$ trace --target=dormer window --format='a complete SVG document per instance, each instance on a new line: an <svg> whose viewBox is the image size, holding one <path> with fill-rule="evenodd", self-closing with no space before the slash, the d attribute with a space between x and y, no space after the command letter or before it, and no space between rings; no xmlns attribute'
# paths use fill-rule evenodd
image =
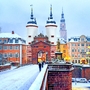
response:
<svg viewBox="0 0 90 90"><path fill-rule="evenodd" d="M7 43L7 40L4 40L4 43Z"/></svg>
<svg viewBox="0 0 90 90"><path fill-rule="evenodd" d="M16 38L15 43L18 43L18 39L17 40Z"/></svg>
<svg viewBox="0 0 90 90"><path fill-rule="evenodd" d="M84 41L84 38L81 38L81 41Z"/></svg>
<svg viewBox="0 0 90 90"><path fill-rule="evenodd" d="M2 43L2 40L0 40L0 43Z"/></svg>
<svg viewBox="0 0 90 90"><path fill-rule="evenodd" d="M13 43L13 39L9 39L9 43Z"/></svg>

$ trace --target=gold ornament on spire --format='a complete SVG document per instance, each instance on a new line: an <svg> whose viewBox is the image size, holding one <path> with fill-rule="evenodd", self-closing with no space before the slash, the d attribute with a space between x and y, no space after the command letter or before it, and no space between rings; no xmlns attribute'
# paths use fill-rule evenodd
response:
<svg viewBox="0 0 90 90"><path fill-rule="evenodd" d="M31 5L31 12L33 12L33 5L31 3L30 7Z"/></svg>
<svg viewBox="0 0 90 90"><path fill-rule="evenodd" d="M52 11L52 5L50 5L50 11Z"/></svg>

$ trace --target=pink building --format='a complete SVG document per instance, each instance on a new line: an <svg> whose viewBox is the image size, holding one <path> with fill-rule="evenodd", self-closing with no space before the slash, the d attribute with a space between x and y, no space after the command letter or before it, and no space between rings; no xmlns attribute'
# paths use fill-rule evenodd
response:
<svg viewBox="0 0 90 90"><path fill-rule="evenodd" d="M73 63L89 63L89 60L87 60L87 56L86 52L88 52L89 51L88 46L90 46L90 37L83 35L82 35L78 37L72 37L68 39L68 44L70 56Z"/></svg>

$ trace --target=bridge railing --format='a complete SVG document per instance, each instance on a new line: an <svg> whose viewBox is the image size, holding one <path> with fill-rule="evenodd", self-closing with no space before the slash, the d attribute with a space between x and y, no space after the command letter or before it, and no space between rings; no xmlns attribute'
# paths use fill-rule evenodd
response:
<svg viewBox="0 0 90 90"><path fill-rule="evenodd" d="M47 78L48 72L47 67L48 65L47 64L45 65L44 66L39 74L36 78L35 80L30 87L29 90L46 90L46 85L47 87L46 83L47 85Z"/></svg>

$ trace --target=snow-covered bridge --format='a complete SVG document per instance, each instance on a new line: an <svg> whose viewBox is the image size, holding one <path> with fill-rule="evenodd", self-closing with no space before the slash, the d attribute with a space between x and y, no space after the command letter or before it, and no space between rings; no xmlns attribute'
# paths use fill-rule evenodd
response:
<svg viewBox="0 0 90 90"><path fill-rule="evenodd" d="M26 65L28 66L24 66L16 69L6 71L0 72L0 90L30 90L28 89L33 90L31 89L29 88L33 88L35 84L31 84L34 82L35 82L37 86L36 85L37 89L33 89L35 90L39 90L41 87L43 79L47 66L48 65L44 65L44 67L43 67L41 72L39 72L39 70L38 65Z"/></svg>

